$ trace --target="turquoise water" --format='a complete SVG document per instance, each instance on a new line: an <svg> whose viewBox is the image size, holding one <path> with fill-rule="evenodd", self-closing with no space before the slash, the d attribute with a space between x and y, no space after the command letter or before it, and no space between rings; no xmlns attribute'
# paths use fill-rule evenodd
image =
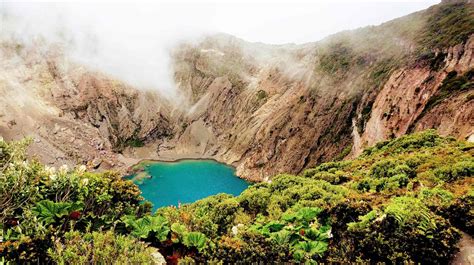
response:
<svg viewBox="0 0 474 265"><path fill-rule="evenodd" d="M152 177L134 181L142 191L142 196L147 200L152 202L155 210L160 207L173 205L177 206L180 203L189 203L213 195L220 193L226 193L234 195L239 195L244 189L248 187L249 183L237 177L233 167L210 160L183 160L176 162L153 162L144 167L145 171Z"/></svg>

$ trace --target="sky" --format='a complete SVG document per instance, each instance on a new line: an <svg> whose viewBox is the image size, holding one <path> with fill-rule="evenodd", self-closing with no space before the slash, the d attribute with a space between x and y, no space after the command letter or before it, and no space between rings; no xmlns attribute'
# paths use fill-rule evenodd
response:
<svg viewBox="0 0 474 265"><path fill-rule="evenodd" d="M395 18L426 8L440 1L400 1L396 2L382 1L317 1L302 3L288 2L268 3L256 1L258 3L246 5L231 3L217 5L213 23L217 26L217 30L237 36L249 41L276 44L313 42L340 31L352 29L369 25L376 25Z"/></svg>
<svg viewBox="0 0 474 265"><path fill-rule="evenodd" d="M230 1L139 1L81 1L51 2L31 1L27 2L3 0L0 4L0 14L4 14L0 23L0 30L5 31L9 30L18 38L28 41L39 35L51 41L69 41L71 56L81 62L109 73L139 87L160 89L165 92L172 92L173 83L171 77L169 50L180 41L195 39L204 34L224 32L252 42L261 42L270 44L301 43L316 41L340 31L371 25L375 25L428 7L439 2L431 0L380 1L289 1L280 0ZM15 23L13 27L4 20L5 14L14 18Z"/></svg>

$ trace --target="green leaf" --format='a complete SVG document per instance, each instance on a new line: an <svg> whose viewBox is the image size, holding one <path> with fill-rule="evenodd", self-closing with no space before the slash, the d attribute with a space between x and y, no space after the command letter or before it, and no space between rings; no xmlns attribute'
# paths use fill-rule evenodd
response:
<svg viewBox="0 0 474 265"><path fill-rule="evenodd" d="M133 228L131 234L136 237L143 238L147 238L149 234L150 230L151 232L150 222L148 218L144 217L137 220L135 220L129 221L129 225Z"/></svg>
<svg viewBox="0 0 474 265"><path fill-rule="evenodd" d="M146 216L142 218L134 220L134 217L130 216L126 216L122 218L122 219L127 226L132 228L131 234L136 237L143 238L147 238L150 236L150 232L153 232L157 239L161 241L166 240L170 230L168 223L166 218L162 216Z"/></svg>
<svg viewBox="0 0 474 265"><path fill-rule="evenodd" d="M307 223L308 223L316 218L322 211L322 209L315 207L304 207L299 209L296 213L287 213L282 216L283 220L287 222L291 222L300 221Z"/></svg>
<svg viewBox="0 0 474 265"><path fill-rule="evenodd" d="M77 210L82 209L83 205L82 203L76 203L72 204L67 202L55 202L48 200L44 200L37 203L36 206L31 211L38 217L39 221L44 223L48 225L53 223L65 216L69 214L69 212Z"/></svg>
<svg viewBox="0 0 474 265"><path fill-rule="evenodd" d="M173 223L171 226L171 230L175 233L179 235L185 235L183 234L187 233L187 229L186 226L178 223Z"/></svg>
<svg viewBox="0 0 474 265"><path fill-rule="evenodd" d="M279 245L284 245L289 244L292 233L291 232L286 230L283 230L272 234L271 237L271 239Z"/></svg>
<svg viewBox="0 0 474 265"><path fill-rule="evenodd" d="M166 240L170 231L170 229L168 225L168 222L166 218L162 216L155 216L153 217L144 217L149 219L150 225L150 230L156 233L155 234L155 235L158 240L162 241Z"/></svg>
<svg viewBox="0 0 474 265"><path fill-rule="evenodd" d="M314 207L303 207L305 208L301 208L297 213L298 219L303 220L301 221L309 222L311 221L319 215L322 211L322 209Z"/></svg>
<svg viewBox="0 0 474 265"><path fill-rule="evenodd" d="M305 256L305 252L301 250L296 250L295 252L294 250L293 257L294 259L299 262L303 261L303 260Z"/></svg>
<svg viewBox="0 0 474 265"><path fill-rule="evenodd" d="M205 247L206 249L208 239L207 238L203 233L199 232L189 232L184 238L184 245L188 247L195 247L199 250L197 251L202 251Z"/></svg>
<svg viewBox="0 0 474 265"><path fill-rule="evenodd" d="M188 233L186 226L178 223L173 223L171 226L171 231L176 234L172 238L172 239L174 243L177 243L183 240L184 236Z"/></svg>
<svg viewBox="0 0 474 265"><path fill-rule="evenodd" d="M327 251L328 247L328 243L323 241L302 241L304 242L300 242L294 247L295 253L301 251L306 254L304 255L308 258L311 258L312 256L317 254L317 255L321 256Z"/></svg>
<svg viewBox="0 0 474 265"><path fill-rule="evenodd" d="M270 232L276 232L282 230L285 225L275 221L276 222L270 222L266 225L265 226L268 230Z"/></svg>

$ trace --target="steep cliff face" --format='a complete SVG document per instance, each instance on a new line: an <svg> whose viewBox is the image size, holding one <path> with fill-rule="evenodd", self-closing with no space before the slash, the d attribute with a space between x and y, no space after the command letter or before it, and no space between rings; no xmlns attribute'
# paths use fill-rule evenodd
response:
<svg viewBox="0 0 474 265"><path fill-rule="evenodd" d="M365 147L378 141L429 128L436 128L443 134L465 139L473 138L474 8L472 3L456 1L441 4L420 12L373 27L339 33L319 42L300 45L270 45L251 43L223 34L207 37L196 43L183 43L173 51L174 77L182 102L170 101L155 91L137 90L102 74L90 71L70 62L53 48L41 53L35 49L17 48L15 43L4 42L2 48L2 80L4 108L0 132L6 137L12 137L21 132L42 136L43 142L56 146L64 159L73 158L83 162L96 160L91 166L125 165L142 158L171 159L186 157L210 157L236 166L238 175L249 179L260 180L280 172L296 173L322 162L357 155ZM12 91L25 91L23 101L30 102L20 110ZM30 124L24 127L11 124L12 117L20 113L29 119L18 119L17 123ZM45 120L44 124L33 127L27 120ZM33 145L38 151L44 147Z"/></svg>
<svg viewBox="0 0 474 265"><path fill-rule="evenodd" d="M403 135L411 131L417 131L430 128L437 128L441 134L452 135L459 138L467 138L474 134L474 103L472 99L474 86L473 81L474 38L472 35L465 44L460 44L438 52L435 56L443 57L442 65L435 69L428 65L416 65L399 69L391 75L374 101L370 118L367 123L359 146L353 150L356 154L360 153L362 146L370 146L378 141Z"/></svg>
<svg viewBox="0 0 474 265"><path fill-rule="evenodd" d="M197 80L202 82L197 86L180 86L190 97L191 107L187 116L190 129L184 132L180 139L192 138L193 122L200 122L214 138L201 149L202 155L214 157L237 166L238 173L246 178L259 179L281 172L298 172L307 167L322 162L359 154L364 147L372 145L378 141L429 128L437 128L441 133L461 138L469 138L473 133L472 71L473 67L473 5L456 1L435 6L427 10L374 27L337 34L321 42L302 45L266 46L258 45L252 50L251 45L235 38L221 35L207 38L197 45L182 47L175 55L177 66L176 76L180 84L191 84Z"/></svg>
<svg viewBox="0 0 474 265"><path fill-rule="evenodd" d="M51 90L51 100L64 112L72 114L75 118L88 123L97 128L103 137L107 138L115 151L119 151L128 145L139 145L148 138L158 138L170 136L172 132L170 122L171 109L166 99L153 92L138 91L122 83L96 73L84 72L62 72L57 69L61 64L57 62L48 62L55 82L61 84L66 82L70 84L54 86Z"/></svg>
<svg viewBox="0 0 474 265"><path fill-rule="evenodd" d="M61 53L61 47L50 46L42 42L26 45L12 41L4 41L1 46L2 74L0 81L2 96L0 134L7 139L16 139L28 136L35 138L31 152L40 157L44 162L54 165L83 163L95 168L107 168L125 166L127 161L121 163L117 152L130 145L142 145L149 138L166 138L172 133L169 116L172 112L166 100L156 93L139 91L102 74L90 71L81 66L68 61Z"/></svg>

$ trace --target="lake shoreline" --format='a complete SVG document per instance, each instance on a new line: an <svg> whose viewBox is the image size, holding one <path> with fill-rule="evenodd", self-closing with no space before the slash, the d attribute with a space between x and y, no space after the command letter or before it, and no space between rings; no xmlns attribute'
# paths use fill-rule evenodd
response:
<svg viewBox="0 0 474 265"><path fill-rule="evenodd" d="M207 157L191 157L189 158L183 157L181 158L171 158L169 159L165 158L161 158L141 159L137 162L127 167L124 177L125 178L133 174L136 174L145 171L146 165L140 167L140 165L148 163L177 163L188 160L191 161L213 161L227 166L232 168L236 174L237 170L236 166L218 160L218 159L211 157L205 158ZM251 183L257 183L257 182L240 176L235 174L238 178L242 179Z"/></svg>
<svg viewBox="0 0 474 265"><path fill-rule="evenodd" d="M143 159L132 167L126 178L134 182L140 189L144 198L152 203L156 209L161 207L183 203L190 203L214 195L225 193L237 196L244 190L253 183L237 176L235 173L235 167L218 161L214 159L185 159L181 158L170 161L166 161L153 159Z"/></svg>

